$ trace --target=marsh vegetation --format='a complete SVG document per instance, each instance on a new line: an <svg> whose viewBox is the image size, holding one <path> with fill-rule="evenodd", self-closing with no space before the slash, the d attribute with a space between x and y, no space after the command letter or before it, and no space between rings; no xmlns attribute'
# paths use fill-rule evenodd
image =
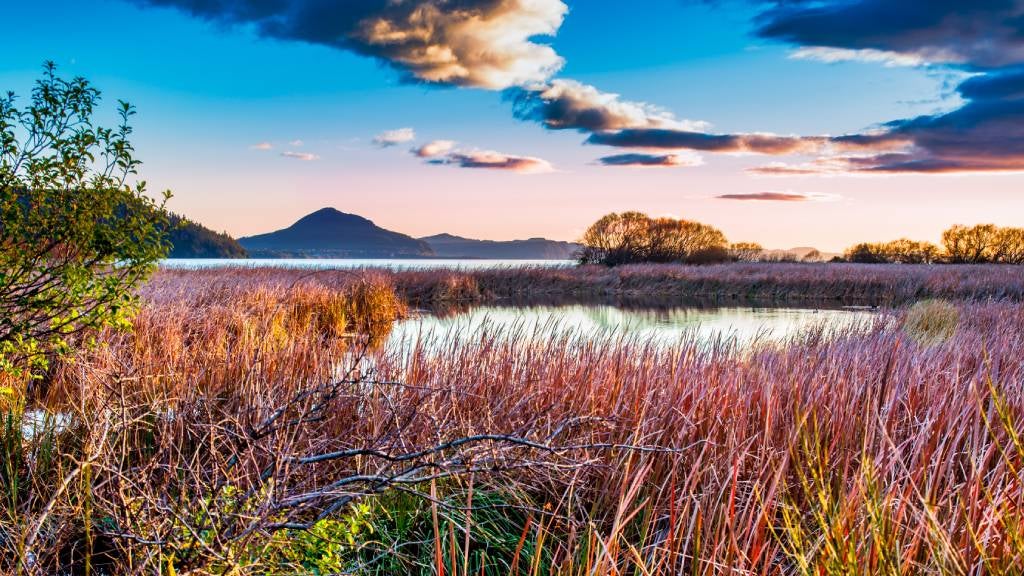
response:
<svg viewBox="0 0 1024 576"><path fill-rule="evenodd" d="M697 267L678 264L458 270L294 270L260 269L153 270L166 251L166 212L137 184L127 122L132 107L121 105L121 129L93 128L90 115L99 95L83 80L63 81L49 67L26 109L16 108L13 95L0 101L0 431L0 572L16 574L387 574L490 575L701 574L1020 574L1024 568L1024 304L1024 271L1014 266L904 266L747 263ZM399 347L384 345L395 324L416 311L440 315L513 302L633 305L653 299L676 306L693 300L730 305L872 306L880 309L849 326L819 321L769 343L683 332L668 340L632 335L481 330L438 343L427 337ZM721 240L711 231L676 221L658 224L669 230Z"/></svg>

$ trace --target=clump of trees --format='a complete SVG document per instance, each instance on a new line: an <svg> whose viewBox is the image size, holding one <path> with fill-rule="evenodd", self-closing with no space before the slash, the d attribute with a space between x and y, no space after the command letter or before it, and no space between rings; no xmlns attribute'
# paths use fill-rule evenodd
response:
<svg viewBox="0 0 1024 576"><path fill-rule="evenodd" d="M881 243L860 243L847 250L845 256L847 261L860 263L884 263L925 264L937 262L942 257L942 250L934 244L902 238L894 241Z"/></svg>
<svg viewBox="0 0 1024 576"><path fill-rule="evenodd" d="M742 243L730 244L721 231L709 225L693 221L665 217L654 218L639 212L625 212L607 214L589 227L581 240L583 247L579 256L580 262L602 264L610 266L644 262L701 264L756 259L762 250L759 245L752 243Z"/></svg>
<svg viewBox="0 0 1024 576"><path fill-rule="evenodd" d="M956 225L943 232L942 241L948 261L952 263L991 263L1024 264L1024 228L998 227L992 224L980 224L971 227Z"/></svg>
<svg viewBox="0 0 1024 576"><path fill-rule="evenodd" d="M955 225L943 232L941 247L931 243L904 239L881 243L860 243L846 250L845 261L863 263L899 263L908 264L955 263L980 264L985 263L1024 264L1024 228L998 227L992 224L980 224L973 226Z"/></svg>

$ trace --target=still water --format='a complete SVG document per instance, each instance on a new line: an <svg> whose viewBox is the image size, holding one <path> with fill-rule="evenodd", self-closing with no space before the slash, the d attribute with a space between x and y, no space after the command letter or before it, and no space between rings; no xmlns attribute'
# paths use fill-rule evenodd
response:
<svg viewBox="0 0 1024 576"><path fill-rule="evenodd" d="M323 270L371 268L381 268L397 270L461 269L465 270L491 268L554 267L574 265L573 261L557 260L508 260L486 259L165 259L160 262L161 268L174 269L252 268L279 268L313 270Z"/></svg>
<svg viewBox="0 0 1024 576"><path fill-rule="evenodd" d="M410 350L418 340L427 348L450 345L455 342L477 342L483 339L516 339L529 342L543 342L565 337L591 340L623 338L642 344L668 345L687 337L703 343L726 341L744 349L755 343L783 342L807 330L821 328L832 334L867 325L878 315L874 311L859 309L819 309L736 307L714 308L622 308L610 305L569 305L565 306L521 306L517 307L483 306L446 316L424 314L396 323L387 344Z"/></svg>

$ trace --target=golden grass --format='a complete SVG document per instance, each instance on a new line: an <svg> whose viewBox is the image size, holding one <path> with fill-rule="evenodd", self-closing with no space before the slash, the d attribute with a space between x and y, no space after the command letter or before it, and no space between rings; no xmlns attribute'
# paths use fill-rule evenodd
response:
<svg viewBox="0 0 1024 576"><path fill-rule="evenodd" d="M914 304L909 310L904 321L904 328L909 335L921 344L929 345L944 342L953 337L960 319L960 312L956 306L948 302L940 300L926 300Z"/></svg>

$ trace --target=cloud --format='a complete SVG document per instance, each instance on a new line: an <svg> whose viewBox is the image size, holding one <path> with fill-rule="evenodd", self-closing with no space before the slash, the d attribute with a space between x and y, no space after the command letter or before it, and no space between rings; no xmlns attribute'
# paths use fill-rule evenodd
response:
<svg viewBox="0 0 1024 576"><path fill-rule="evenodd" d="M318 155L310 153L305 153L290 151L281 152L281 156L284 157L304 161L313 161L321 159Z"/></svg>
<svg viewBox="0 0 1024 576"><path fill-rule="evenodd" d="M289 145L293 147L300 147L304 145L304 143L301 139L297 139L289 142Z"/></svg>
<svg viewBox="0 0 1024 576"><path fill-rule="evenodd" d="M966 103L956 110L886 123L876 132L843 136L830 139L829 144L836 154L817 157L813 162L793 165L777 164L751 169L755 173L769 175L829 174L844 173L931 173L1010 172L1024 171L1024 67L994 71L973 77L960 84L957 90Z"/></svg>
<svg viewBox="0 0 1024 576"><path fill-rule="evenodd" d="M618 94L602 92L596 88L573 80L555 79L549 83L510 90L509 97L513 102L516 118L539 122L548 129L558 130L569 129L591 132L626 129L651 128L671 128L683 130L700 130L708 127L703 123L678 119L669 112L646 103L621 100Z"/></svg>
<svg viewBox="0 0 1024 576"><path fill-rule="evenodd" d="M414 129L409 127L386 131L374 137L373 143L382 147L388 147L412 141L416 138Z"/></svg>
<svg viewBox="0 0 1024 576"><path fill-rule="evenodd" d="M435 140L430 142L412 150L413 154L421 158L429 158L443 155L451 151L455 147L455 142L450 140Z"/></svg>
<svg viewBox="0 0 1024 576"><path fill-rule="evenodd" d="M956 87L963 104L953 111L887 122L878 131L830 139L834 154L820 156L807 164L776 164L753 169L759 174L918 173L1009 172L1024 171L1024 3L1020 0L899 0L836 0L813 2L798 0L778 3L759 17L759 35L803 46L796 53L821 59L868 59L882 62L927 63L973 74Z"/></svg>
<svg viewBox="0 0 1024 576"><path fill-rule="evenodd" d="M437 84L495 89L545 81L562 67L564 61L550 46L533 41L536 36L553 36L560 27L569 7L561 0L354 0L342 1L306 0L134 0L140 4L174 7L197 17L230 25L251 26L262 36L321 45L375 57L401 71L407 80Z"/></svg>
<svg viewBox="0 0 1024 576"><path fill-rule="evenodd" d="M577 130L588 135L586 143L638 150L690 150L714 153L813 156L810 161L754 168L755 174L913 173L1024 171L1024 101L1020 86L1024 80L1024 0L748 0L760 10L754 25L758 36L794 45L793 57L831 62L857 60L888 65L914 65L973 75L957 88L964 105L950 112L882 123L880 130L835 137L763 134L753 130L734 133L711 133L707 123L686 120L648 103L630 101L577 81L552 78L563 65L562 58L538 37L555 35L568 11L565 0L132 0L139 4L169 6L210 21L251 28L266 37L310 43L372 56L401 71L405 79L430 84L506 90L516 116L555 130ZM374 140L383 147L413 140L408 138Z"/></svg>
<svg viewBox="0 0 1024 576"><path fill-rule="evenodd" d="M545 173L554 171L553 166L545 160L534 157L510 155L492 151L471 151L465 152L457 151L448 154L442 158L435 158L427 162L437 165L450 165L462 168L504 170L522 173Z"/></svg>
<svg viewBox="0 0 1024 576"><path fill-rule="evenodd" d="M828 0L812 2L798 0L779 2L759 17L758 33L763 37L781 40L801 46L838 48L856 51L870 50L913 57L925 62L967 65L974 68L991 69L1017 64L1024 60L1024 14L1020 0Z"/></svg>
<svg viewBox="0 0 1024 576"><path fill-rule="evenodd" d="M908 54L868 48L859 49L836 48L821 46L812 46L797 49L790 54L790 58L800 60L810 60L828 63L849 62L857 62L880 63L888 67L918 67L929 63L918 54Z"/></svg>
<svg viewBox="0 0 1024 576"><path fill-rule="evenodd" d="M273 149L273 145L269 142L264 141L250 146L250 149L264 151Z"/></svg>
<svg viewBox="0 0 1024 576"><path fill-rule="evenodd" d="M819 151L827 142L825 138L817 137L782 136L771 134L716 134L683 130L646 128L593 133L588 138L586 143L619 147L651 149L691 150L724 153L749 153L774 155L805 154Z"/></svg>
<svg viewBox="0 0 1024 576"><path fill-rule="evenodd" d="M600 158L598 162L603 165L608 166L653 167L672 167L695 166L701 163L700 157L686 156L678 154L656 154L628 153L627 154L613 155Z"/></svg>
<svg viewBox="0 0 1024 576"><path fill-rule="evenodd" d="M763 191L765 192L724 194L714 197L717 199L741 201L761 201L784 202L811 202L832 201L841 198L837 195L831 194L809 193L795 192L787 191L783 192L775 191Z"/></svg>

